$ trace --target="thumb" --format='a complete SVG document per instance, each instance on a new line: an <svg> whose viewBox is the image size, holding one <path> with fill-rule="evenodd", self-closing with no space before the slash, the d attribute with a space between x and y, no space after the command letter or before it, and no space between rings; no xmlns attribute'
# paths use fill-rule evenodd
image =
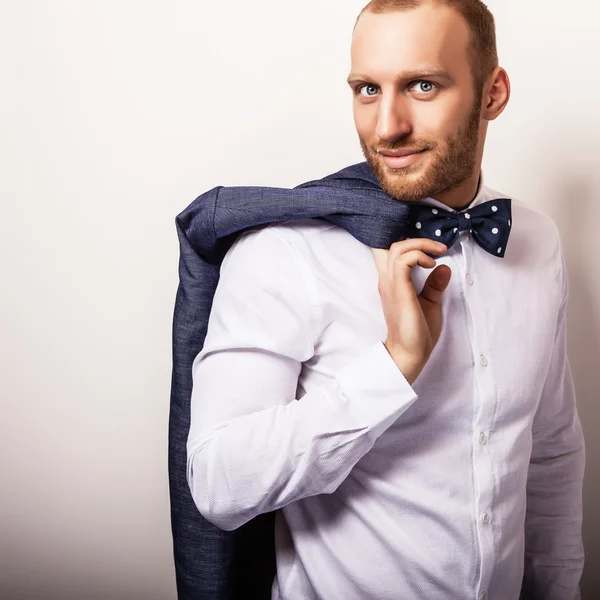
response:
<svg viewBox="0 0 600 600"><path fill-rule="evenodd" d="M441 302L441 298L450 281L452 272L450 268L446 265L440 265L429 275L419 296L433 303L438 304Z"/></svg>
<svg viewBox="0 0 600 600"><path fill-rule="evenodd" d="M387 272L387 267L389 251L388 249L371 248L372 253L378 274L379 278L382 279Z"/></svg>

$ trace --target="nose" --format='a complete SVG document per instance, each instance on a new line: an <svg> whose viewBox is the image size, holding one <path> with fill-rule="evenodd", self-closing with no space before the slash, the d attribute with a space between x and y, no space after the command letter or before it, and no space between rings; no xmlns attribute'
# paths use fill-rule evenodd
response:
<svg viewBox="0 0 600 600"><path fill-rule="evenodd" d="M408 108L399 96L388 95L387 97L382 97L378 110L376 133L380 139L391 142L408 136L412 131L412 126L410 121Z"/></svg>

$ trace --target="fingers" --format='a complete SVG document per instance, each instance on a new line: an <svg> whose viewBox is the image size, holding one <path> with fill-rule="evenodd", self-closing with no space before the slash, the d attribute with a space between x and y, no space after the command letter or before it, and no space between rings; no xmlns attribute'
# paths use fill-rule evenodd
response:
<svg viewBox="0 0 600 600"><path fill-rule="evenodd" d="M440 304L443 293L446 289L451 279L451 269L446 265L440 265L429 275L419 296L428 301L435 304Z"/></svg>
<svg viewBox="0 0 600 600"><path fill-rule="evenodd" d="M442 254L448 249L445 245L427 238L417 238L393 243L387 255L387 260L386 271L387 275L398 283L412 284L411 275L412 268L419 266L428 269L434 268L436 265L435 259L428 254L437 255Z"/></svg>
<svg viewBox="0 0 600 600"><path fill-rule="evenodd" d="M441 309L439 300L450 279L450 269L445 266L438 267L428 278L424 296L418 296L411 278L412 269L417 265L426 268L433 268L436 264L434 257L447 251L447 246L426 238L417 238L394 243L389 250L372 249L379 276L378 290L381 297L383 312L387 323L388 333L385 344L392 357L407 379L414 380L426 362L440 334L441 326Z"/></svg>
<svg viewBox="0 0 600 600"><path fill-rule="evenodd" d="M389 250L372 249L379 276L378 290L383 297L395 298L395 302L400 302L406 306L417 302L417 294L412 281L411 274L413 267L418 266L427 269L433 269L436 265L435 259L427 254L441 254L447 250L446 246L427 238L418 238L409 240L405 240L392 244Z"/></svg>
<svg viewBox="0 0 600 600"><path fill-rule="evenodd" d="M411 268L417 265L426 268L432 268L436 265L435 260L426 254L443 254L448 248L443 244L427 238L414 238L393 243L389 250L381 249L372 249L373 254L378 272L380 277L394 271L401 271L403 280L409 280Z"/></svg>
<svg viewBox="0 0 600 600"><path fill-rule="evenodd" d="M427 252L431 251L437 254L441 253L447 250L447 248L443 243L427 238L412 238L393 243L389 250L392 254L396 253L401 254L411 250L419 249Z"/></svg>

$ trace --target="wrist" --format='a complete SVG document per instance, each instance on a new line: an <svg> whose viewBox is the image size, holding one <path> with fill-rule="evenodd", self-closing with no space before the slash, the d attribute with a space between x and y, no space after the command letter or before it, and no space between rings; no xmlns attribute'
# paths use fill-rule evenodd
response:
<svg viewBox="0 0 600 600"><path fill-rule="evenodd" d="M386 341L384 345L386 349L405 378L410 385L415 381L422 370L426 361L420 361L402 350L398 350Z"/></svg>

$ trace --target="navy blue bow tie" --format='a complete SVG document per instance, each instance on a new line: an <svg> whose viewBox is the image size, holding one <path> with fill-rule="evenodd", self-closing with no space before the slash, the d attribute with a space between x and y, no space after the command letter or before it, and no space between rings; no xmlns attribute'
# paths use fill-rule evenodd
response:
<svg viewBox="0 0 600 600"><path fill-rule="evenodd" d="M497 199L485 202L465 211L456 213L422 204L411 205L409 237L425 237L444 243L449 249L457 240L461 231L469 231L475 242L485 250L496 257L504 257L512 222L511 199Z"/></svg>

